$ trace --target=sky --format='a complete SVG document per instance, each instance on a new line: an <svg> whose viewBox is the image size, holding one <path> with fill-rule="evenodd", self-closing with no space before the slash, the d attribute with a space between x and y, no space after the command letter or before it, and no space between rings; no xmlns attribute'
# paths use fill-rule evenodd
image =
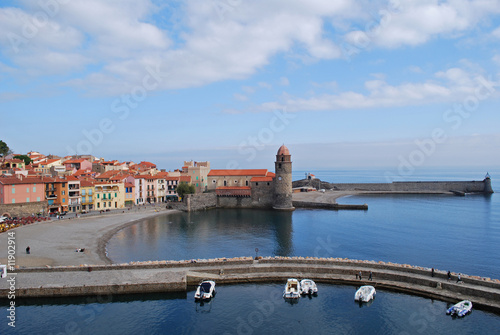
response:
<svg viewBox="0 0 500 335"><path fill-rule="evenodd" d="M88 154L123 161L150 161L167 170L180 168L184 160L210 161L212 168L272 168L276 152L283 143L290 148L295 169L374 168L384 167L398 175L408 175L421 167L472 166L482 173L500 166L500 112L500 0L392 0L388 1L346 0L187 0L183 1L137 0L3 0L0 5L0 137L16 154L32 151L55 155Z"/></svg>

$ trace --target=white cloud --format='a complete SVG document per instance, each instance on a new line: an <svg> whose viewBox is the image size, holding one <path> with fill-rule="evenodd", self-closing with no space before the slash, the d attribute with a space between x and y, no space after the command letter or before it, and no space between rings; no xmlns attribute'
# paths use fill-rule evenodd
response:
<svg viewBox="0 0 500 335"><path fill-rule="evenodd" d="M279 0L227 1L188 0L169 7L169 16L183 17L173 26L158 21L163 15L161 6L156 6L152 0L72 0L60 5L54 13L46 13L37 2L22 0L23 8L0 8L0 46L5 57L19 69L18 75L66 74L74 76L63 84L96 93L109 94L125 93L141 83L149 68L161 67L165 75L158 84L157 90L194 87L222 80L247 78L270 63L276 55L281 54L307 62L342 58L342 51L337 43L344 37L350 43L362 42L378 46L394 48L403 45L415 45L423 43L436 35L449 35L463 32L474 27L479 21L500 10L499 1L489 0L470 1L462 0L439 1L435 0L411 0L403 2L396 8L389 8L386 2L331 0L290 0L285 3ZM15 51L9 36L25 36L26 25L40 19L40 13L45 13L47 20L38 26L35 33ZM357 24L374 28L362 30L356 28L345 35L345 30ZM374 22L369 13L382 12L382 20Z"/></svg>
<svg viewBox="0 0 500 335"><path fill-rule="evenodd" d="M405 82L398 85L391 85L382 79L369 80L365 82L364 87L368 93L349 91L336 94L322 94L307 98L284 96L282 101L269 102L261 104L259 110L268 111L285 108L289 111L295 112L306 111L330 111L352 109L363 109L420 105L447 102L460 102L468 96L475 96L477 88L482 86L482 82L478 80L478 75L474 73L469 73L459 68L451 68L445 71L437 72L433 78L424 82L410 83ZM500 85L497 81L496 86Z"/></svg>
<svg viewBox="0 0 500 335"><path fill-rule="evenodd" d="M352 46L363 49L373 45L388 48L394 48L406 45L415 46L426 42L437 35L444 35L453 36L472 28L488 15L500 12L500 1L492 0L475 1L471 0L451 0L447 1L429 0L408 0L391 3L396 5L380 10L380 20L373 20L366 25L366 29L352 31L345 35L346 41Z"/></svg>
<svg viewBox="0 0 500 335"><path fill-rule="evenodd" d="M289 86L290 84L290 82L288 78L286 77L281 77L280 80L280 85L283 86Z"/></svg>

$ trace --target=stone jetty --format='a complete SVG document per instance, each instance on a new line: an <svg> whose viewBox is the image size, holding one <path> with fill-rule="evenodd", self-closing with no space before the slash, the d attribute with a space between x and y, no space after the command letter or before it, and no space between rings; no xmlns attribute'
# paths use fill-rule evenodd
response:
<svg viewBox="0 0 500 335"><path fill-rule="evenodd" d="M289 277L310 278L320 283L351 285L357 286L368 283L378 288L396 291L452 302L467 299L472 301L475 307L500 313L500 280L466 275L461 274L461 283L456 282L457 274L453 273L449 282L445 271L435 270L433 277L429 268L383 262L365 261L336 258L294 257L267 257L255 259L248 257L226 259L224 258L205 260L132 262L123 264L67 266L28 268L17 268L16 275L16 298L72 296L96 296L120 294L134 294L158 292L185 292L204 279L214 279L218 285L254 282L283 282ZM7 281L3 278L0 282L0 296L6 297L9 290ZM361 271L363 280L359 280L356 275ZM368 275L371 270L373 281L368 281Z"/></svg>

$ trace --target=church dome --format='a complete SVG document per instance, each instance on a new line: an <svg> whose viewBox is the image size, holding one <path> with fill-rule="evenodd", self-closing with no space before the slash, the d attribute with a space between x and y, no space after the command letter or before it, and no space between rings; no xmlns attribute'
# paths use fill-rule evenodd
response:
<svg viewBox="0 0 500 335"><path fill-rule="evenodd" d="M277 153L278 157L280 155L290 155L289 149L284 145L282 145L279 149Z"/></svg>

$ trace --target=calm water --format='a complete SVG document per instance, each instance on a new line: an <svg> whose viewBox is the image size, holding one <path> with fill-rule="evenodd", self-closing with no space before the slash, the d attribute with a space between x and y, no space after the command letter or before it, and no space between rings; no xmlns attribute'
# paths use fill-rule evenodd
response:
<svg viewBox="0 0 500 335"><path fill-rule="evenodd" d="M255 285L220 286L216 296L211 303L202 306L194 302L194 290L182 295L170 295L114 297L99 298L105 303L97 303L91 299L71 300L44 300L42 305L35 301L18 309L18 326L15 333L23 334L218 334L402 334L496 334L500 328L500 316L475 310L465 318L455 319L445 314L448 303L379 290L375 299L370 305L360 305L354 302L355 286L319 285L318 297L301 298L297 304L286 303L281 296L284 284L273 283ZM0 327L2 334L6 332L5 322L1 322Z"/></svg>
<svg viewBox="0 0 500 335"><path fill-rule="evenodd" d="M117 263L135 260L182 259L245 256L255 256L255 248L259 248L259 255L342 257L407 263L470 274L500 278L500 193L490 196L371 196L342 198L341 203L368 203L369 211L344 211L298 210L292 213L279 213L271 211L221 210L158 217L124 229L112 238L108 245L108 256ZM286 304L281 297L284 283L252 285L220 286L215 301L203 306L195 304L192 298L194 292L178 295L159 295L119 297L99 297L99 304L92 298L19 302L16 332L20 334L92 334L288 334L303 333L326 334L484 334L497 333L500 328L500 316L476 310L463 319L454 319L444 314L447 304L443 302L384 291L379 291L373 304L361 308L352 301L356 287L348 286L320 285L320 295L312 299L305 298L295 305ZM323 180L339 182L386 182L384 171L345 171L325 172L311 171ZM453 172L436 170L406 178L421 180L480 180L484 175L466 171ZM500 171L489 171L493 179L493 189L500 192ZM7 321L0 323L0 334L8 332ZM293 179L303 178L305 172L296 172ZM5 308L0 316L5 320Z"/></svg>

